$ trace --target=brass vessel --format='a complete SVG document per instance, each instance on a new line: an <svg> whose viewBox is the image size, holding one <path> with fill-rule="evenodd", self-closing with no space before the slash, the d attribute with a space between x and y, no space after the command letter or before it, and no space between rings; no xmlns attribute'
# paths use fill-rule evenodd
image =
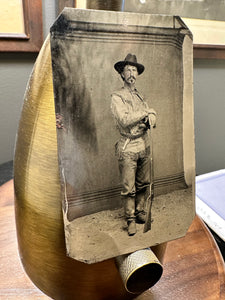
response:
<svg viewBox="0 0 225 300"><path fill-rule="evenodd" d="M131 293L127 292L113 258L100 263L88 265L69 258L66 253L64 234L58 160L53 88L52 81L51 59L49 38L47 38L39 54L27 86L17 137L14 162L15 202L16 221L19 251L22 263L28 275L37 287L54 299L83 299L87 300L116 299L129 299L133 297ZM165 250L165 244L154 248L154 252L158 254L161 259Z"/></svg>

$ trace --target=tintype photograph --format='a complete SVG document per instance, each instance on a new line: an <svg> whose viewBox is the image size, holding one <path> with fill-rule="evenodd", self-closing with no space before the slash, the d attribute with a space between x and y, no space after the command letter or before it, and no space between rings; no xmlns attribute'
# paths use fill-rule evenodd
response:
<svg viewBox="0 0 225 300"><path fill-rule="evenodd" d="M70 257L83 262L92 263L162 243L184 236L194 217L194 183L195 173L192 83L192 34L180 18L171 16L73 9L65 8L51 28L51 48L59 163L62 192L62 207L64 219L67 252Z"/></svg>

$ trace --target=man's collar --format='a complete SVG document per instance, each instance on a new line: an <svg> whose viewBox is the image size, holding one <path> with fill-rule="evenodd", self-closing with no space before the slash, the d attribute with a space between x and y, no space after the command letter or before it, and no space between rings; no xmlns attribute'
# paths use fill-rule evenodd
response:
<svg viewBox="0 0 225 300"><path fill-rule="evenodd" d="M123 86L122 89L130 93L130 94L134 94L138 96L140 100L144 101L143 97L135 87L134 90L129 89L129 87L127 87Z"/></svg>
<svg viewBox="0 0 225 300"><path fill-rule="evenodd" d="M136 86L133 90L126 86L123 86L123 90L124 89L132 93L135 93L133 92L138 93L138 89L137 91Z"/></svg>

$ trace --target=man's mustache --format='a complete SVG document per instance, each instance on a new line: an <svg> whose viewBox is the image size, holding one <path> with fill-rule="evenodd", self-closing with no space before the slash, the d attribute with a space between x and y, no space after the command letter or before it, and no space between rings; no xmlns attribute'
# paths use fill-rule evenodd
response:
<svg viewBox="0 0 225 300"><path fill-rule="evenodd" d="M136 77L134 76L130 76L128 79L128 80L133 79L137 80L136 79Z"/></svg>

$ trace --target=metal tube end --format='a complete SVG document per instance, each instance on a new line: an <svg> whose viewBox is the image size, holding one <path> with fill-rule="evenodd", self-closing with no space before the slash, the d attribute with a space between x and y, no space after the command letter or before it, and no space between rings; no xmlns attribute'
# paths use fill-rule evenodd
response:
<svg viewBox="0 0 225 300"><path fill-rule="evenodd" d="M116 264L118 268L126 289L129 292L135 294L139 294L145 291L150 288L158 282L161 277L163 272L163 268L161 264L153 252L150 248L147 249L139 250L127 255L123 255L116 258Z"/></svg>

